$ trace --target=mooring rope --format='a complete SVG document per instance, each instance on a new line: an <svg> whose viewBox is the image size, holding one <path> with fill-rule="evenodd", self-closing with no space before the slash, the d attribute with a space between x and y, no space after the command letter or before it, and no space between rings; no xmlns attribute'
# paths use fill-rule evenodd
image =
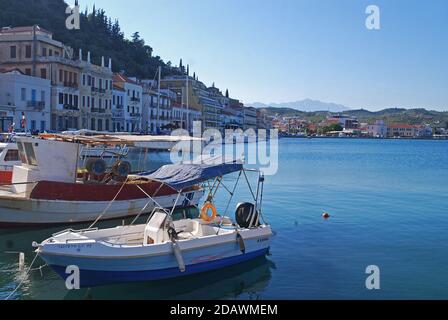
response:
<svg viewBox="0 0 448 320"><path fill-rule="evenodd" d="M125 181L122 185L117 193L107 206L103 212L97 218L92 224L89 228L90 229L92 229L98 222L107 212L118 197L121 192L127 183L129 178L128 176Z"/></svg>
<svg viewBox="0 0 448 320"><path fill-rule="evenodd" d="M17 287L6 297L5 301L10 299L18 290L23 284L28 275L31 271L34 264L38 256L38 254L37 252L29 267L25 274L23 276Z"/></svg>

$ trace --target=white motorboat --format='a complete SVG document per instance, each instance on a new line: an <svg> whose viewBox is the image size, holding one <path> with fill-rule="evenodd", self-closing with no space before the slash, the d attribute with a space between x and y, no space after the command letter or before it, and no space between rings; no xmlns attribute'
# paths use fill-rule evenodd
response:
<svg viewBox="0 0 448 320"><path fill-rule="evenodd" d="M40 244L34 244L40 257L65 280L70 275L74 265L79 271L80 287L89 287L113 283L156 280L179 277L213 270L233 265L268 254L272 233L270 225L262 221L261 203L264 178L260 172L256 193L251 191L255 203L242 203L237 206L234 223L229 217L217 215L213 203L216 192L223 180L223 176L232 173L239 173L239 177L247 172L239 163L219 165L172 165L163 167L151 175L141 176L143 180L157 181L168 185L177 190L180 198L186 189L201 182L209 182L210 189L206 202L202 208L200 218L192 219L173 219L172 212L165 209L158 208L150 215L147 224L123 226L110 229L94 229L77 231L67 230L54 235ZM212 210L212 216L208 215L208 209Z"/></svg>

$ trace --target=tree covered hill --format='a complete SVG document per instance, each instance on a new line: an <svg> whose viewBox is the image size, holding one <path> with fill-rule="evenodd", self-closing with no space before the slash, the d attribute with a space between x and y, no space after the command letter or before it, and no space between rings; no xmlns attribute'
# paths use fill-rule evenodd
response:
<svg viewBox="0 0 448 320"><path fill-rule="evenodd" d="M67 4L62 0L0 0L0 27L6 27L31 26L36 24L54 33L54 38L75 49L76 55L80 47L86 55L87 50L92 52L92 61L97 64L101 64L101 56L113 58L113 68L115 72L125 70L128 75L143 78L153 79L157 69L161 65L164 75L180 74L178 69L172 67L170 62L165 63L159 56L153 56L153 48L145 43L138 32L134 33L131 39L126 39L120 27L118 20L113 21L102 9L94 9L90 12L86 10L81 13L81 21L80 30L68 30L65 25Z"/></svg>
<svg viewBox="0 0 448 320"><path fill-rule="evenodd" d="M448 112L431 111L424 109L406 109L392 108L374 112L362 109L346 111L342 114L357 117L362 122L372 123L376 120L383 120L387 123L431 124L432 125L439 125L448 128ZM286 108L270 108L262 108L261 111L271 116L292 117L297 116L315 123L319 122L325 119L330 114L326 111L312 112L304 112Z"/></svg>

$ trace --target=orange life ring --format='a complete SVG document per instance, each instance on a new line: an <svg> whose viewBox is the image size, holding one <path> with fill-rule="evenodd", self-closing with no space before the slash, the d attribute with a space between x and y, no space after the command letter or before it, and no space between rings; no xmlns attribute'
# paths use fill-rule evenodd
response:
<svg viewBox="0 0 448 320"><path fill-rule="evenodd" d="M214 221L217 216L217 210L215 206L211 203L207 203L202 207L201 214L201 219L206 222L210 222ZM212 216L209 216L208 213L209 210L212 210Z"/></svg>

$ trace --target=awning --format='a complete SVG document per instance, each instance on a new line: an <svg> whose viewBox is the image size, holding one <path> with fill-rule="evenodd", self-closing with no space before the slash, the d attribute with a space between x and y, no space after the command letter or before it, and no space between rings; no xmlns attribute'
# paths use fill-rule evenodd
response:
<svg viewBox="0 0 448 320"><path fill-rule="evenodd" d="M42 139L78 143L88 145L127 145L136 147L160 150L168 150L180 143L189 143L197 141L203 143L203 139L189 136L153 136L127 135L113 134L88 136L84 135L62 134L42 134L38 136Z"/></svg>
<svg viewBox="0 0 448 320"><path fill-rule="evenodd" d="M216 165L210 164L191 164L169 165L165 165L153 173L148 175L144 175L134 176L134 177L163 183L178 191L182 191L186 188L191 187L203 182L243 170L243 165L240 163L225 163Z"/></svg>

